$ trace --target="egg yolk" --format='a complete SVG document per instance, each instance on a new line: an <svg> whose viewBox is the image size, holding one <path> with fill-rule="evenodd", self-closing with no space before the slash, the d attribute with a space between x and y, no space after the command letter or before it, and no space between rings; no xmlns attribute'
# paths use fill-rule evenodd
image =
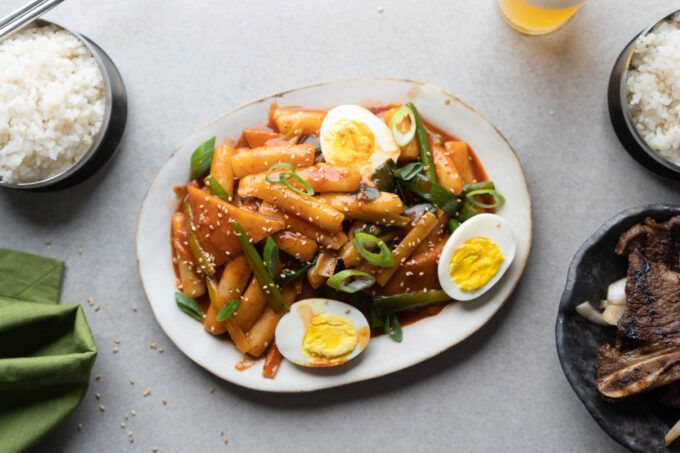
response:
<svg viewBox="0 0 680 453"><path fill-rule="evenodd" d="M353 352L357 344L358 338L354 327L352 323L337 315L322 314L315 317L312 321L303 339L302 350L308 357L316 359L338 359L346 356Z"/></svg>
<svg viewBox="0 0 680 453"><path fill-rule="evenodd" d="M464 242L454 253L449 264L449 273L451 278L458 286L462 291L469 292L477 290L485 285L498 271L504 259L503 255L497 245L489 239L485 237L475 237Z"/></svg>
<svg viewBox="0 0 680 453"><path fill-rule="evenodd" d="M325 133L324 140L327 140L332 145L331 158L331 164L340 165L360 165L368 162L375 149L375 136L371 129L363 122L347 119L343 119L334 123Z"/></svg>

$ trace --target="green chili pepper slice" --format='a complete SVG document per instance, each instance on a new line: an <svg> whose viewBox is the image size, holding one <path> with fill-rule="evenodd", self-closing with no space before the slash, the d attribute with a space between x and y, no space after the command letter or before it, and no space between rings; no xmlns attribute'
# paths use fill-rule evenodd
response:
<svg viewBox="0 0 680 453"><path fill-rule="evenodd" d="M204 179L204 183L208 188L211 194L217 197L226 202L231 202L231 199L223 187L213 175L209 175Z"/></svg>
<svg viewBox="0 0 680 453"><path fill-rule="evenodd" d="M378 314L385 315L408 309L419 307L446 301L451 299L443 290L432 290L431 291L383 296L378 296L373 299L374 306Z"/></svg>

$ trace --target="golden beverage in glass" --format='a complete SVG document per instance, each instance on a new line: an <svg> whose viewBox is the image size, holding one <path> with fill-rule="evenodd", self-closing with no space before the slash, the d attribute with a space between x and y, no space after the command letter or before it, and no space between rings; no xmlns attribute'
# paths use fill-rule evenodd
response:
<svg viewBox="0 0 680 453"><path fill-rule="evenodd" d="M525 34L536 35L546 34L554 31L558 29L568 21L572 16L585 2L585 0L498 0L499 9L504 20L514 29Z"/></svg>

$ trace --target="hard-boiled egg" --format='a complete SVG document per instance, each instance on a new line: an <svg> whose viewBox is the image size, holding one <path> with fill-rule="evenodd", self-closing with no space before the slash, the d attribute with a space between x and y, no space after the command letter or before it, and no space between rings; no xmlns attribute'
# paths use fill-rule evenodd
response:
<svg viewBox="0 0 680 453"><path fill-rule="evenodd" d="M335 300L316 298L312 298L299 301L290 306L290 311L281 318L276 328L275 337L276 345L283 356L290 361L300 365L312 367L327 367L340 365L353 358L364 350L370 338L370 330L367 320L361 312L352 306Z"/></svg>
<svg viewBox="0 0 680 453"><path fill-rule="evenodd" d="M498 282L510 265L515 255L516 243L514 234L507 221L495 214L483 213L469 219L456 229L447 242L442 252L438 266L438 277L443 290L452 298L461 301L474 299L482 295Z"/></svg>
<svg viewBox="0 0 680 453"><path fill-rule="evenodd" d="M354 166L358 168L362 176L366 177L377 167L388 159L392 159L396 162L400 154L400 149L394 140L392 133L385 123L364 107L356 105L341 105L334 108L327 113L320 128L320 142L323 155L326 162L333 165Z"/></svg>

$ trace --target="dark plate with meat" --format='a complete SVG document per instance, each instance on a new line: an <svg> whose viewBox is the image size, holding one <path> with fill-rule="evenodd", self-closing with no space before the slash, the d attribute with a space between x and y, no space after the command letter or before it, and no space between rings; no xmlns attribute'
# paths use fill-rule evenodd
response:
<svg viewBox="0 0 680 453"><path fill-rule="evenodd" d="M614 440L636 452L663 451L680 451L680 442L666 446L664 436L680 417L680 276L676 273L679 269L680 217L680 205L649 205L624 211L607 222L592 235L577 252L570 266L565 289L561 299L556 326L556 344L561 365L570 384L595 420ZM595 302L606 298L608 285L626 276L626 308L617 326L601 326L588 321L576 312L576 306L585 301Z"/></svg>

